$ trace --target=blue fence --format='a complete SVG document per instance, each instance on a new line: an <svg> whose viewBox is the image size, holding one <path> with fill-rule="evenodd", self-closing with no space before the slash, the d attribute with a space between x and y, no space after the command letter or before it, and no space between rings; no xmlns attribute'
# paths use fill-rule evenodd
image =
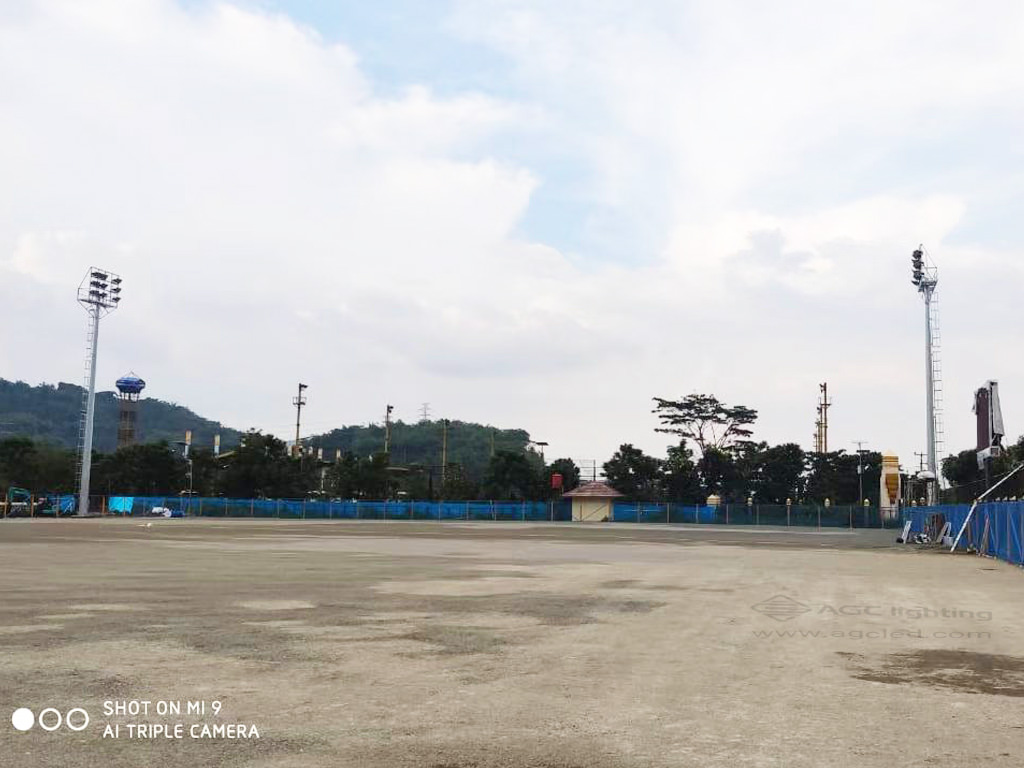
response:
<svg viewBox="0 0 1024 768"><path fill-rule="evenodd" d="M971 550L1015 564L1024 565L1024 502L989 502L978 505L958 546L958 550ZM911 521L911 533L927 533L933 538L939 534L947 521L951 525L951 535L955 538L968 514L971 505L963 504L905 509L905 516Z"/></svg>
<svg viewBox="0 0 1024 768"><path fill-rule="evenodd" d="M477 501L461 502L391 501L322 501L172 497L111 496L107 505L107 512L117 515L147 515L167 509L173 515L233 518L312 519L416 520L567 521L571 519L571 510L568 501L538 502L501 502Z"/></svg>
<svg viewBox="0 0 1024 768"><path fill-rule="evenodd" d="M33 494L26 500L7 503L4 499L4 494L0 492L0 517L54 517L74 515L77 510L77 497L71 494L59 494L53 493Z"/></svg>
<svg viewBox="0 0 1024 768"><path fill-rule="evenodd" d="M74 514L77 508L77 497L71 494L49 494L44 497L44 501L42 509L36 511L36 514L53 515L61 515L59 516Z"/></svg>
<svg viewBox="0 0 1024 768"><path fill-rule="evenodd" d="M860 506L768 505L761 504L741 505L726 504L715 506L698 506L664 502L620 502L614 502L611 518L613 522L669 523L768 526L785 526L845 528L876 528L897 527L899 521L883 519L877 508L868 508Z"/></svg>
<svg viewBox="0 0 1024 768"><path fill-rule="evenodd" d="M473 501L321 501L139 496L113 496L107 500L106 511L116 515L146 515L165 510L171 515L234 518L312 519L519 521L568 521L572 520L571 503L567 500L543 502ZM699 506L661 502L636 502L616 501L613 506L610 522L814 527L823 528L875 528L898 527L898 520L887 521L880 516L878 509L855 506L830 506L739 505Z"/></svg>

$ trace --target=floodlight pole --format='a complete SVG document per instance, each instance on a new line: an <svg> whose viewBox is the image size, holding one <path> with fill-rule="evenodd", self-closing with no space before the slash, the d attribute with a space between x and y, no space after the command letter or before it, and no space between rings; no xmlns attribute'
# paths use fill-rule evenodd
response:
<svg viewBox="0 0 1024 768"><path fill-rule="evenodd" d="M89 383L87 397L81 463L81 473L79 493L78 516L84 516L88 514L91 473L91 464L95 409L95 391L100 309L99 304L94 304L87 308L91 316L91 331L92 345L89 369Z"/></svg>
<svg viewBox="0 0 1024 768"><path fill-rule="evenodd" d="M912 255L912 282L922 296L925 310L926 417L927 457L927 468L931 476L927 481L926 492L928 505L934 505L937 501L939 482L937 455L937 446L939 426L939 417L936 393L936 371L938 356L936 347L937 339L932 331L937 330L932 309L933 297L938 281L938 271L930 261L926 261L923 245L915 249Z"/></svg>
<svg viewBox="0 0 1024 768"><path fill-rule="evenodd" d="M121 277L107 270L91 267L79 287L77 299L90 315L89 331L87 335L88 362L87 385L79 447L80 454L79 467L79 493L78 516L88 515L95 405L95 394L99 323L101 317L117 308L121 298Z"/></svg>
<svg viewBox="0 0 1024 768"><path fill-rule="evenodd" d="M936 502L938 480L935 435L934 384L931 306L934 284L924 284L922 293L924 298L926 339L926 353L925 357L926 371L926 411L927 433L927 469L932 475L932 480L927 485L927 499L930 506Z"/></svg>

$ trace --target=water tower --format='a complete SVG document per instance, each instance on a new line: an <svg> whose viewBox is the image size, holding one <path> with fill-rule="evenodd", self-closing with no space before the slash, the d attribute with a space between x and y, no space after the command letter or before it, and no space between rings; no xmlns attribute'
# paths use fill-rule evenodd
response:
<svg viewBox="0 0 1024 768"><path fill-rule="evenodd" d="M119 417L117 443L118 448L134 445L136 440L136 430L138 403L140 395L145 386L145 381L138 377L132 372L116 380L119 404Z"/></svg>

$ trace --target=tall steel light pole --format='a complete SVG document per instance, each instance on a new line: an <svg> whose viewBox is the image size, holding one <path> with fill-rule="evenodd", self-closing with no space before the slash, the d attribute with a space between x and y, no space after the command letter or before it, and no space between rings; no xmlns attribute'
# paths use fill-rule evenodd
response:
<svg viewBox="0 0 1024 768"><path fill-rule="evenodd" d="M941 365L939 353L940 344L938 318L934 295L938 280L938 269L926 257L922 245L912 253L912 281L923 298L925 310L926 419L927 455L927 471L931 477L926 477L927 501L930 506L936 503L939 479L937 458L942 440L941 402L942 398Z"/></svg>
<svg viewBox="0 0 1024 768"><path fill-rule="evenodd" d="M866 441L860 440L851 441L858 446L857 452L858 456L858 464L859 494L858 505L865 503L863 488L863 457L866 452L862 447Z"/></svg>
<svg viewBox="0 0 1024 768"><path fill-rule="evenodd" d="M96 367L100 318L116 309L121 299L121 277L105 269L91 267L79 287L77 299L90 316L87 333L86 356L86 391L80 431L78 472L79 492L78 515L83 516L88 514L95 403Z"/></svg>
<svg viewBox="0 0 1024 768"><path fill-rule="evenodd" d="M301 409L306 404L307 400L303 393L308 387L305 383L298 383L298 395L293 399L293 403L296 407L297 412L296 421L295 444L293 450L293 456L298 457L301 461L302 455L302 450L300 433L301 417Z"/></svg>
<svg viewBox="0 0 1024 768"><path fill-rule="evenodd" d="M393 410L393 406L390 404L386 404L385 425L385 436L384 453L390 455L391 435L391 414Z"/></svg>
<svg viewBox="0 0 1024 768"><path fill-rule="evenodd" d="M441 420L442 422L442 466L441 470L442 474L442 484L444 484L446 480L448 460L448 431L450 424L449 419L445 418Z"/></svg>

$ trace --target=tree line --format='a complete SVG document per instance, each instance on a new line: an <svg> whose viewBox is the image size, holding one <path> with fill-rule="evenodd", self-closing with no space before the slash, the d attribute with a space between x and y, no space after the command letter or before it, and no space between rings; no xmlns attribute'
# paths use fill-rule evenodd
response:
<svg viewBox="0 0 1024 768"><path fill-rule="evenodd" d="M729 406L710 394L692 394L677 400L655 397L653 410L662 425L655 431L675 436L679 441L668 448L664 460L649 455L630 444L623 444L604 466L606 480L629 499L701 504L714 494L724 503L787 504L813 503L854 504L867 500L877 506L882 454L872 451L850 454L843 450L826 453L806 452L796 443L773 445L751 439L758 412L744 405Z"/></svg>
<svg viewBox="0 0 1024 768"><path fill-rule="evenodd" d="M548 463L529 445L528 434L515 430L505 431L501 442L490 440L482 429L463 430L466 442L459 458L448 462L396 461L395 453L342 451L340 457L328 450L323 461L312 451L297 459L281 439L252 430L242 436L239 446L220 455L194 445L186 460L179 446L165 441L138 445L93 455L92 493L103 495L173 495L189 489L197 495L243 498L437 499L547 500L580 484L580 470L571 459L561 458ZM834 504L878 503L882 455L875 451L810 453L793 443L774 445L752 439L758 411L744 406L728 406L712 395L696 394L676 400L654 398L659 432L676 438L664 458L653 457L631 444L623 444L603 466L604 479L628 500L701 504L715 494L725 503L793 504L830 502ZM24 437L0 439L0 490L14 485L36 492L74 492L76 457L72 450ZM979 494L986 479L971 449L945 458L942 471L951 484L944 501L967 501ZM989 472L994 479L1024 458L1024 437L992 463ZM1023 491L1009 483L1003 496L1018 495ZM417 446L417 455L430 456L428 446ZM554 474L561 475L560 488L551 483ZM475 455L472 463L463 460L467 451Z"/></svg>
<svg viewBox="0 0 1024 768"><path fill-rule="evenodd" d="M324 462L307 452L297 459L283 440L254 430L244 435L238 448L218 455L205 448L192 448L186 459L181 448L166 441L125 447L108 454L94 453L90 489L95 495L176 495L187 490L198 495L243 498L294 498L317 497L351 499L409 498L414 499L467 499L484 498L526 500L551 498L557 490L550 488L550 474L561 473L567 490L577 486L580 471L569 458L546 464L535 450L496 450L486 463L479 479L472 477L461 463L395 465L388 454L380 451L361 458L349 450ZM0 490L18 486L36 493L74 493L76 477L76 454L71 450L21 437L0 439Z"/></svg>

